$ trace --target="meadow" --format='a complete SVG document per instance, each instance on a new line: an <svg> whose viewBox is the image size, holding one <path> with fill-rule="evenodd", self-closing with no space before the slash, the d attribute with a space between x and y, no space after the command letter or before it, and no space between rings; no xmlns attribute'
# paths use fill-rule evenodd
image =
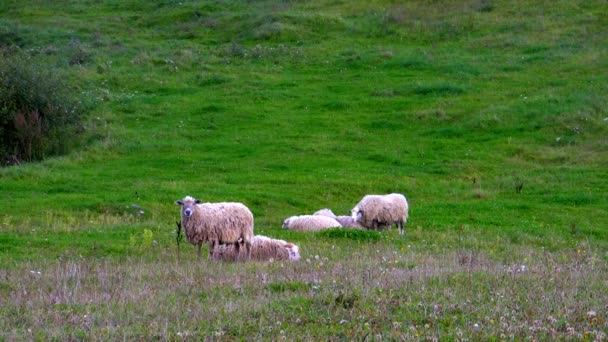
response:
<svg viewBox="0 0 608 342"><path fill-rule="evenodd" d="M604 1L457 0L367 1L316 0L308 1L43 1L25 0L0 2L0 48L18 50L28 62L60 74L76 97L91 107L81 145L66 154L49 156L43 161L0 168L0 340L606 340L608 331L608 66L608 4ZM173 203L188 194L209 202L238 201L248 205L255 217L255 232L299 244L301 262L222 263L196 259L194 246L175 241L179 208ZM338 230L301 234L280 229L283 218L327 208L344 215L366 194L402 192L410 202L410 217L403 237L394 229L383 232Z"/></svg>

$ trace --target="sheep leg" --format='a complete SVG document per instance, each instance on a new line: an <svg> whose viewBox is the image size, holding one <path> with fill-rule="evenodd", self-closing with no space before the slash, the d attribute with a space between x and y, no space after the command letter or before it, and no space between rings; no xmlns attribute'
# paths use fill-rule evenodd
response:
<svg viewBox="0 0 608 342"><path fill-rule="evenodd" d="M401 221L397 223L399 229L400 235L404 235L404 223Z"/></svg>
<svg viewBox="0 0 608 342"><path fill-rule="evenodd" d="M201 258L201 250L202 242L200 242L196 245L197 247L197 259L200 260Z"/></svg>
<svg viewBox="0 0 608 342"><path fill-rule="evenodd" d="M247 259L248 261L251 260L251 253L252 243L249 241L245 242L245 243L247 255Z"/></svg>
<svg viewBox="0 0 608 342"><path fill-rule="evenodd" d="M240 243L238 240L235 244L234 242L235 247L236 255L235 253L236 257L236 261L239 261L240 257Z"/></svg>
<svg viewBox="0 0 608 342"><path fill-rule="evenodd" d="M210 241L209 244L209 259L211 259L212 258L216 243L216 241Z"/></svg>

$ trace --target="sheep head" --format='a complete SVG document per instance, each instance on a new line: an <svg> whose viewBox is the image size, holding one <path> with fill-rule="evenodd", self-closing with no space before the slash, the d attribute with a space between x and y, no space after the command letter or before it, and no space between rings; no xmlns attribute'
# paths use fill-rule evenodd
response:
<svg viewBox="0 0 608 342"><path fill-rule="evenodd" d="M182 207L182 208L181 212L183 217L190 218L193 214L195 205L199 204L202 202L201 201L192 197L188 196L186 196L183 200L179 200L175 202L175 204Z"/></svg>
<svg viewBox="0 0 608 342"><path fill-rule="evenodd" d="M286 246L287 251L288 249L289 256L289 260L291 260L295 261L300 260L299 249L299 247L298 246L293 244L294 243L288 243Z"/></svg>
<svg viewBox="0 0 608 342"><path fill-rule="evenodd" d="M359 206L355 206L351 211L351 217L356 221L354 222L359 222L362 218L363 212L364 211L360 209Z"/></svg>

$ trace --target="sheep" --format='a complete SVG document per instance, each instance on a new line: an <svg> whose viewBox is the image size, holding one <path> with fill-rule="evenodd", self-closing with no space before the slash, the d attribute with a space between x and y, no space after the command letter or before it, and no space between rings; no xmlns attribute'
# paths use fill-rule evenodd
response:
<svg viewBox="0 0 608 342"><path fill-rule="evenodd" d="M401 236L404 234L404 225L407 221L409 207L406 199L404 195L394 193L386 195L366 195L361 200L351 211L353 219L362 226L368 229L374 229L376 230L385 226L390 229L392 224L396 224L399 228Z"/></svg>
<svg viewBox="0 0 608 342"><path fill-rule="evenodd" d="M199 200L187 195L184 199L174 202L181 207L181 220L187 240L197 247L197 255L200 260L201 254L201 247L203 242L209 242L209 257L211 258L214 252L216 245L223 244L235 244L235 248L239 249L241 244L244 243L247 250L247 259L250 260L253 235L254 218L252 213L246 206L241 203L230 202L210 203L203 203Z"/></svg>
<svg viewBox="0 0 608 342"><path fill-rule="evenodd" d="M344 227L348 227L358 229L360 229L365 228L355 220L353 217L344 215L340 215L335 219Z"/></svg>
<svg viewBox="0 0 608 342"><path fill-rule="evenodd" d="M312 215L319 215L333 218L334 219L338 218L337 217L333 212L331 209L326 208L319 210Z"/></svg>
<svg viewBox="0 0 608 342"><path fill-rule="evenodd" d="M300 258L298 245L277 239L274 239L261 235L254 236L252 241L251 256L252 259L260 261L277 260L287 260L298 261ZM231 245L224 245L216 248L212 257L216 260L234 261L239 259L240 254L238 249Z"/></svg>
<svg viewBox="0 0 608 342"><path fill-rule="evenodd" d="M342 227L339 222L332 218L320 215L302 215L300 216L293 216L288 218L284 220L282 227L284 229L288 229L296 231L317 231L330 228L338 227Z"/></svg>
<svg viewBox="0 0 608 342"><path fill-rule="evenodd" d="M358 223L357 223L355 219L351 216L341 215L337 216L333 213L331 209L324 208L314 213L313 215L320 215L330 217L334 219L340 223L343 227L347 227L360 229L365 228Z"/></svg>

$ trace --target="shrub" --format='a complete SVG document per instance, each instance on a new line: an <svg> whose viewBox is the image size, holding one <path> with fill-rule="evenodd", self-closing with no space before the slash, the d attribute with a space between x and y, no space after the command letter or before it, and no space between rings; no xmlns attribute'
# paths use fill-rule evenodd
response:
<svg viewBox="0 0 608 342"><path fill-rule="evenodd" d="M56 71L34 63L32 58L22 53L18 52L9 54L0 54L0 166L25 161L40 160L49 155L66 153L73 146L77 144L83 130L81 118L85 110L81 103L71 96L67 86Z"/></svg>

